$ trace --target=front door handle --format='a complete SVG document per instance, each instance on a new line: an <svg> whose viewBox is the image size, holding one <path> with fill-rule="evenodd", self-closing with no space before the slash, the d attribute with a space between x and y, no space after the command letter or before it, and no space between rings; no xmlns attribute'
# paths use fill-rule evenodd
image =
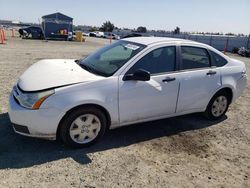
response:
<svg viewBox="0 0 250 188"><path fill-rule="evenodd" d="M176 78L172 77L166 77L166 78L161 81L164 82L170 82L176 80Z"/></svg>
<svg viewBox="0 0 250 188"><path fill-rule="evenodd" d="M207 75L214 75L218 72L210 70L211 71L207 72Z"/></svg>

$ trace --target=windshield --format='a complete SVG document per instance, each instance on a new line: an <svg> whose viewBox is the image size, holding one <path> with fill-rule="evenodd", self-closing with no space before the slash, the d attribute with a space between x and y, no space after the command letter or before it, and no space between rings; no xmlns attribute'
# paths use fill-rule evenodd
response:
<svg viewBox="0 0 250 188"><path fill-rule="evenodd" d="M119 69L129 60L137 54L143 49L147 46L140 44L121 40L119 41L114 43L106 46L97 51L86 58L81 60L79 60L79 65L83 68L87 70L92 73L107 77L112 75Z"/></svg>

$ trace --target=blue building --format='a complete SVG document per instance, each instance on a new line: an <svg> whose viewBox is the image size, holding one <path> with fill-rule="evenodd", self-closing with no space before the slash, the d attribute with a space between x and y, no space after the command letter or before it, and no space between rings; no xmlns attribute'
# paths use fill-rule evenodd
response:
<svg viewBox="0 0 250 188"><path fill-rule="evenodd" d="M67 16L59 12L58 11L57 13L46 15L42 17L42 28L46 39L65 40L70 40L72 39L73 29L73 18Z"/></svg>

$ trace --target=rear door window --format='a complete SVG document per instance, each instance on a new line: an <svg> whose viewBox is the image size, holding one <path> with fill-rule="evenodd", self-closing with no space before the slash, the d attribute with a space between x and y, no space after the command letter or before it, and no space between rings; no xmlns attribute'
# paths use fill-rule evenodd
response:
<svg viewBox="0 0 250 188"><path fill-rule="evenodd" d="M181 48L181 60L182 58L181 69L183 70L190 69L194 69L210 67L210 57L206 49L197 47L183 46Z"/></svg>

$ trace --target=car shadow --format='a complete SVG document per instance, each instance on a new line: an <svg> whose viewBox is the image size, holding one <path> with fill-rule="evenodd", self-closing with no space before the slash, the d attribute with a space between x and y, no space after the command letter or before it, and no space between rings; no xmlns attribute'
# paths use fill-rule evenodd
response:
<svg viewBox="0 0 250 188"><path fill-rule="evenodd" d="M208 121L199 115L195 114L173 118L171 118L128 126L109 131L105 135L99 142L89 148L77 149L72 149L64 147L59 141L50 141L25 137L14 133L7 113L5 113L0 115L0 169L12 168L16 169L34 166L61 159L67 158L69 157L81 164L86 164L91 163L91 159L88 156L88 154L111 149L116 148L124 147L145 141L148 141L157 138L179 134L186 131L200 129L215 125L227 118L226 116L218 121Z"/></svg>

